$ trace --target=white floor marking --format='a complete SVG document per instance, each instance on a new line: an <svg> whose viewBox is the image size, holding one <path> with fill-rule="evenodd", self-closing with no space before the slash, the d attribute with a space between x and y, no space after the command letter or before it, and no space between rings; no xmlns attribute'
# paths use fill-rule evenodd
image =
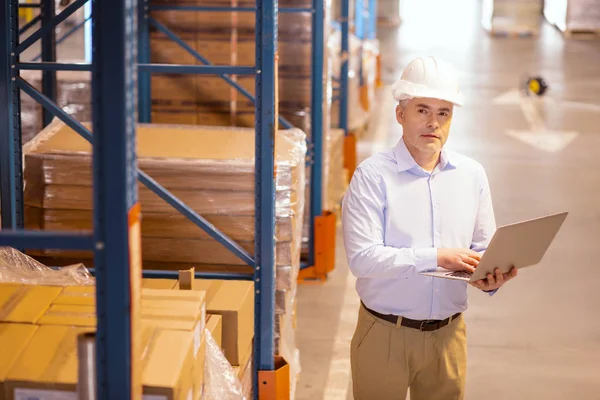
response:
<svg viewBox="0 0 600 400"><path fill-rule="evenodd" d="M542 99L528 98L521 95L518 90L510 90L494 98L493 103L499 105L519 105L525 118L530 126L530 130L520 130L508 129L506 132L507 135L530 145L540 150L552 153L560 151L569 145L579 134L577 131L566 131L552 130L547 128L544 120L537 109L537 102L546 101ZM584 106L593 109L594 105L590 104L570 102L565 102L572 106ZM553 106L557 106L559 103L553 99L547 99Z"/></svg>

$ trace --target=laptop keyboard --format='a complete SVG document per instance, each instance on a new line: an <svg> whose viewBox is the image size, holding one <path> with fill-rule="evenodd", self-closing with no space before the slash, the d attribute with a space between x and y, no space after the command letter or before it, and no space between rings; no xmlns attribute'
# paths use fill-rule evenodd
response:
<svg viewBox="0 0 600 400"><path fill-rule="evenodd" d="M444 275L449 276L450 276L462 278L471 278L472 274L472 273L464 271L452 271L454 272L449 272Z"/></svg>

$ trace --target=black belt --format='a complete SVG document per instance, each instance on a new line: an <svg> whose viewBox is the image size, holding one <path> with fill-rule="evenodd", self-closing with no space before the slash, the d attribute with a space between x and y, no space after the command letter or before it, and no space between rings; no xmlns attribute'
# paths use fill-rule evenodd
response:
<svg viewBox="0 0 600 400"><path fill-rule="evenodd" d="M457 318L462 314L459 312L450 317L443 320L415 320L403 317L400 324L403 326L415 329L422 331L434 331L443 327L447 325L452 321ZM397 324L399 316L391 315L381 314L377 312L366 307L363 302L363 307L371 314L376 317L392 323Z"/></svg>

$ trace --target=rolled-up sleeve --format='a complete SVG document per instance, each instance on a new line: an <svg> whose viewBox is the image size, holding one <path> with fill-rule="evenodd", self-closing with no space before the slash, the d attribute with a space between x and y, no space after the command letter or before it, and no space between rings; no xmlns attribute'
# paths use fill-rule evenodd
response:
<svg viewBox="0 0 600 400"><path fill-rule="evenodd" d="M358 278L396 278L413 268L420 272L430 271L437 268L437 248L397 248L385 245L385 215L386 199L384 182L380 175L374 172L358 168L354 174L342 204L342 218L344 242L348 261L351 272Z"/></svg>

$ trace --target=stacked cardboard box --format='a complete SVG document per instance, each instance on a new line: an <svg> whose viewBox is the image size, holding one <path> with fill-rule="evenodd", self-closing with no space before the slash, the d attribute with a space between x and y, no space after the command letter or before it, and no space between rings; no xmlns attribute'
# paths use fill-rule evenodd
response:
<svg viewBox="0 0 600 400"><path fill-rule="evenodd" d="M138 129L138 158L140 168L202 216L252 254L254 249L254 132L249 129L223 128L219 129L184 126L142 125ZM92 225L92 186L90 145L72 130L57 120L25 148L25 180L26 226L32 229L63 230L90 230ZM139 195L143 211L142 236L143 258L145 268L180 269L182 265L194 265L197 269L218 270L248 270L243 262L148 189L140 185ZM305 141L303 132L297 130L278 131L277 145L276 212L276 252L279 289L287 289L295 279L299 265L299 239L303 205ZM58 256L91 263L93 255L89 252L71 252L45 251L30 253L39 256Z"/></svg>
<svg viewBox="0 0 600 400"><path fill-rule="evenodd" d="M152 122L221 125L253 127L255 110L252 102L245 96L220 77L184 75L153 75L152 80ZM158 23L167 28L182 39L208 62L218 65L240 65L251 66L255 64L255 14L246 12L193 12L155 11L150 14ZM280 12L278 18L278 105L280 115L294 126L306 132L310 140L313 128L311 124L312 64L312 12L292 13ZM159 30L155 28L151 33L151 61L158 63L189 64L204 64ZM324 46L324 63L322 79L324 87L321 105L323 116L323 139L327 141L332 96L330 59L327 46ZM228 0L154 0L153 4L169 4L232 7L256 7L256 2L252 0L233 1ZM249 94L255 96L255 78L246 76L230 76ZM285 0L277 5L280 10L291 7L309 9L313 4L308 0ZM330 3L326 2L324 13L325 34L323 40L327 44L331 14ZM305 193L305 204L310 200L310 182L307 178ZM308 226L306 221L303 233L303 243L307 243ZM323 175L323 188L328 186L327 175ZM306 175L310 174L309 166Z"/></svg>
<svg viewBox="0 0 600 400"><path fill-rule="evenodd" d="M252 102L220 77L185 75L153 75L152 82L153 123L184 123L208 125L254 126L254 107ZM207 61L216 65L238 65L253 66L255 62L255 14L248 12L201 12L153 11L150 16L181 38ZM278 58L279 112L295 126L309 133L311 89L311 12L298 13L279 13ZM151 32L151 61L159 63L186 64L204 64L160 31L154 28ZM215 6L220 7L255 7L256 3L251 0L240 1L208 0L197 1L183 0L172 1L154 0L154 4ZM254 97L254 76L232 76L233 80ZM311 2L305 0L285 0L279 7L311 8Z"/></svg>
<svg viewBox="0 0 600 400"><path fill-rule="evenodd" d="M141 125L138 129L138 158L140 168L202 216L252 254L254 249L254 130L244 128L206 128L189 126ZM30 229L63 230L89 230L92 226L92 185L90 146L73 131L56 120L26 147L25 166L26 227ZM201 271L252 271L243 262L146 188L140 186L139 196L142 204L142 255L145 268L182 269L192 266ZM282 319L284 315L292 315L295 303L296 281L300 265L301 232L304 209L304 164L306 149L304 133L295 129L278 131L276 143L276 261L277 313ZM82 261L87 265L93 265L92 254L87 252L47 251L31 251L40 261L52 258L55 265L64 265ZM293 359L297 359L292 331L279 330L275 333L279 341L289 343L286 348L292 348Z"/></svg>
<svg viewBox="0 0 600 400"><path fill-rule="evenodd" d="M207 349L208 333L218 349L223 347L224 354L236 368L229 368L239 381L252 379L247 367L250 362L254 327L253 282L220 281L209 291L171 290L178 285L176 280L145 281L141 294L141 321L138 332L140 350L138 361L133 363L141 371L141 380L144 395L162 395L168 400L201 399L204 393L226 393L232 389L228 385L207 389L205 379L205 368L222 368L216 373L223 375L228 373L219 362L219 357ZM96 331L95 286L57 286L0 284L0 399L41 398L42 394L70 398L76 394L78 363L76 347L78 334Z"/></svg>
<svg viewBox="0 0 600 400"><path fill-rule="evenodd" d="M95 305L86 305L93 296L84 297L78 296L89 292L93 287L76 287L73 293L64 293L64 287L6 284L0 284L0 344L2 357L0 363L0 398L11 399L56 397L52 398L71 398L76 394L77 376L77 335L95 330ZM204 352L199 330L182 328L184 322L199 324L204 298L202 293L179 293L170 291L171 295L157 301L158 294L145 293L141 309L143 316L140 324L132 324L133 344L141 350L133 353L134 371L139 371L143 394L164 394L168 400L191 398L200 399L203 381ZM174 313L181 315L181 319L174 317ZM195 302L191 301L193 295Z"/></svg>

